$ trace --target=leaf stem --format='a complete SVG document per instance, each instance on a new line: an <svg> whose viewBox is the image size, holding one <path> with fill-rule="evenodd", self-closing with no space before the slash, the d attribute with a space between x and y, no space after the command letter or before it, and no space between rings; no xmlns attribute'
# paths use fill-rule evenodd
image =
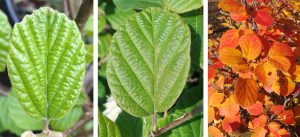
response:
<svg viewBox="0 0 300 137"><path fill-rule="evenodd" d="M46 119L44 124L44 128L42 132L44 133L42 134L48 135L50 130L49 129L49 121L50 120Z"/></svg>
<svg viewBox="0 0 300 137"><path fill-rule="evenodd" d="M155 133L153 131L157 130L156 129L157 118L157 114L155 111L153 115L152 114L152 119L151 132L150 137L155 137Z"/></svg>
<svg viewBox="0 0 300 137"><path fill-rule="evenodd" d="M84 105L84 108L86 112L85 113L80 119L74 126L67 130L63 133L65 137L66 136L67 136L73 132L83 127L87 122L93 118L93 107L92 102L89 101L89 102Z"/></svg>
<svg viewBox="0 0 300 137"><path fill-rule="evenodd" d="M203 106L201 103L200 105L199 105L194 109L192 111L185 114L181 117L172 122L164 127L159 129L153 133L155 134L153 135L157 136L161 135L161 134L166 132L186 122L187 121L188 121L195 117L200 115L200 112L202 112Z"/></svg>
<svg viewBox="0 0 300 137"><path fill-rule="evenodd" d="M80 31L82 30L86 23L89 17L89 15L91 15L93 11L93 0L83 0L83 1L79 9L77 16L76 15L75 21Z"/></svg>

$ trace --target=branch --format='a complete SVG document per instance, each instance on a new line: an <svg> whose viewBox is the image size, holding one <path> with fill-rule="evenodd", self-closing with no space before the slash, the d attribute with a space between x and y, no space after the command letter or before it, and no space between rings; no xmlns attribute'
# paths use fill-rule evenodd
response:
<svg viewBox="0 0 300 137"><path fill-rule="evenodd" d="M81 5L80 7L77 15L75 21L80 31L82 30L86 23L90 15L92 14L93 10L93 0L84 0Z"/></svg>
<svg viewBox="0 0 300 137"><path fill-rule="evenodd" d="M0 84L0 95L5 96L7 96L9 91L8 87L7 87L1 83Z"/></svg>
<svg viewBox="0 0 300 137"><path fill-rule="evenodd" d="M73 14L72 10L73 12L71 5L70 0L63 0L64 12L67 16L68 15L69 18L72 19L74 18Z"/></svg>
<svg viewBox="0 0 300 137"><path fill-rule="evenodd" d="M157 136L161 135L161 134L166 132L186 122L187 121L188 121L197 116L200 114L201 111L202 113L203 107L202 103L193 110L192 111L185 114L181 117L172 122L168 125L164 126L166 127L161 128L154 132L155 136Z"/></svg>
<svg viewBox="0 0 300 137"><path fill-rule="evenodd" d="M84 90L86 93L87 94L92 90L93 86L93 65L91 65L89 66L84 78L84 84L83 86Z"/></svg>

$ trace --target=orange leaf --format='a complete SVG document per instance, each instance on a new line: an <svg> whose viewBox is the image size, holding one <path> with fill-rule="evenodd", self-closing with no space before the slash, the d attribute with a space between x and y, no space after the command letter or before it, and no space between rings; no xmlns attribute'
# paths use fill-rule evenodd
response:
<svg viewBox="0 0 300 137"><path fill-rule="evenodd" d="M238 1L240 0L221 0L218 5L218 7L227 12L231 12L238 11L240 7L244 6Z"/></svg>
<svg viewBox="0 0 300 137"><path fill-rule="evenodd" d="M250 115L259 115L263 113L263 107L261 102L257 101L256 102L256 103L246 108L246 109Z"/></svg>
<svg viewBox="0 0 300 137"><path fill-rule="evenodd" d="M268 62L263 63L265 64L259 64L255 69L255 74L258 79L262 84L263 82L264 89L267 91L271 91L272 89L272 85L276 80L277 82L278 78L276 68L275 68Z"/></svg>
<svg viewBox="0 0 300 137"><path fill-rule="evenodd" d="M247 11L246 11L245 7L241 7L238 11L232 12L230 12L230 17L234 20L238 22L241 22L246 21L246 20L248 17Z"/></svg>
<svg viewBox="0 0 300 137"><path fill-rule="evenodd" d="M208 120L209 124L211 121L212 123L215 118L215 112L213 107L209 107L208 110Z"/></svg>
<svg viewBox="0 0 300 137"><path fill-rule="evenodd" d="M243 59L240 51L234 48L224 47L226 48L222 48L219 52L219 60L223 63L227 65L237 65L243 62Z"/></svg>
<svg viewBox="0 0 300 137"><path fill-rule="evenodd" d="M239 115L229 117L225 117L223 120L222 125L223 129L228 133L230 133L234 131L240 127L240 115L238 114Z"/></svg>
<svg viewBox="0 0 300 137"><path fill-rule="evenodd" d="M278 120L283 123L289 125L294 125L295 123L293 112L292 110L284 110L284 107L282 105L279 105L272 107L270 110L271 113L277 116L276 120Z"/></svg>
<svg viewBox="0 0 300 137"><path fill-rule="evenodd" d="M291 65L291 63L289 59L283 56L272 56L272 58L270 58L269 57L268 62L273 65L276 69L287 72L289 69Z"/></svg>
<svg viewBox="0 0 300 137"><path fill-rule="evenodd" d="M220 115L227 117L232 117L239 113L240 107L239 109L239 105L238 105L234 102L232 97L228 98L227 98L225 102L221 105L220 111Z"/></svg>
<svg viewBox="0 0 300 137"><path fill-rule="evenodd" d="M223 135L221 131L217 128L213 126L209 126L208 129L208 133L210 137L223 137Z"/></svg>
<svg viewBox="0 0 300 137"><path fill-rule="evenodd" d="M300 65L297 65L293 66L290 70L294 77L294 81L296 82L300 82Z"/></svg>
<svg viewBox="0 0 300 137"><path fill-rule="evenodd" d="M258 37L254 34L247 34L243 36L239 39L239 44L241 48L243 55L246 59L251 60L255 59L260 55L262 48L262 44L259 37Z"/></svg>
<svg viewBox="0 0 300 137"><path fill-rule="evenodd" d="M212 107L221 107L221 104L224 98L224 94L223 93L219 93L218 92L214 93L210 96L209 101L209 106Z"/></svg>
<svg viewBox="0 0 300 137"><path fill-rule="evenodd" d="M257 12L254 18L255 22L261 25L266 26L271 26L273 22L273 18L271 14L271 9L268 7L260 7Z"/></svg>
<svg viewBox="0 0 300 137"><path fill-rule="evenodd" d="M267 131L264 127L260 127L254 130L254 134L251 135L251 137L265 137L268 131L268 129Z"/></svg>
<svg viewBox="0 0 300 137"><path fill-rule="evenodd" d="M293 80L289 77L282 77L280 78L279 79L279 80L272 84L272 88L276 94L283 96L287 96L291 94L294 90L296 86L296 83L292 81Z"/></svg>
<svg viewBox="0 0 300 137"><path fill-rule="evenodd" d="M229 29L231 30L227 30L222 36L220 40L220 43L219 50L225 47L237 48L236 47L238 46L238 42L240 37L240 31L235 29Z"/></svg>
<svg viewBox="0 0 300 137"><path fill-rule="evenodd" d="M269 57L268 62L270 62L273 66L279 70L287 72L290 68L291 64L295 62L295 57L293 52L291 48L287 44L276 42L274 42L271 47L268 54Z"/></svg>
<svg viewBox="0 0 300 137"><path fill-rule="evenodd" d="M250 106L256 102L258 98L258 87L256 81L252 79L246 79L238 78L235 88L234 94L236 102L240 105L245 108Z"/></svg>
<svg viewBox="0 0 300 137"><path fill-rule="evenodd" d="M270 132L270 137L290 137L289 134L289 133L286 129L281 127L280 124L279 124L275 122L272 122L268 124L268 128Z"/></svg>
<svg viewBox="0 0 300 137"><path fill-rule="evenodd" d="M252 129L254 129L254 130L260 127L265 127L266 123L267 123L268 117L265 115L260 115L259 117L254 119L253 121L252 119L252 125L253 125Z"/></svg>

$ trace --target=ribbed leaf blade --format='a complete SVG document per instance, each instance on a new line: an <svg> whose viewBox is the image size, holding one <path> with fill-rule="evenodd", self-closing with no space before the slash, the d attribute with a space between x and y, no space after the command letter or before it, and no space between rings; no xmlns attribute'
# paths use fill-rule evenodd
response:
<svg viewBox="0 0 300 137"><path fill-rule="evenodd" d="M98 136L101 137L121 137L120 131L117 125L105 116L100 113L99 112L98 120L99 118Z"/></svg>
<svg viewBox="0 0 300 137"><path fill-rule="evenodd" d="M72 108L75 103L80 91L85 70L85 53L84 44L81 38L80 33L74 21L69 20L65 15L49 8L42 8L33 12L33 15L25 16L22 22L15 25L12 34L11 47L7 59L9 76L18 99L23 108L28 114L37 119L58 119L62 117Z"/></svg>
<svg viewBox="0 0 300 137"><path fill-rule="evenodd" d="M181 93L187 77L190 66L190 54L191 35L188 27L179 16L168 11L156 8L152 8L136 14L133 18L130 18L125 24L121 25L119 29L113 36L107 68L107 75L108 81L112 94L120 106L129 113L135 116L147 116L155 112L163 112L170 108L175 102Z"/></svg>
<svg viewBox="0 0 300 137"><path fill-rule="evenodd" d="M6 15L0 10L0 27L1 25L0 34L0 72L4 71L6 66L6 61L7 53L9 50L9 42L11 38L11 27L9 23Z"/></svg>

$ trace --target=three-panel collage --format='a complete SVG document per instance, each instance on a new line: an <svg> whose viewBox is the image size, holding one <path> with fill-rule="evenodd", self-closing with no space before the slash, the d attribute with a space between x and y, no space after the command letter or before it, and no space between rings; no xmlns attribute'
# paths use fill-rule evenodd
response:
<svg viewBox="0 0 300 137"><path fill-rule="evenodd" d="M295 0L0 0L0 137L300 137L300 0Z"/></svg>

